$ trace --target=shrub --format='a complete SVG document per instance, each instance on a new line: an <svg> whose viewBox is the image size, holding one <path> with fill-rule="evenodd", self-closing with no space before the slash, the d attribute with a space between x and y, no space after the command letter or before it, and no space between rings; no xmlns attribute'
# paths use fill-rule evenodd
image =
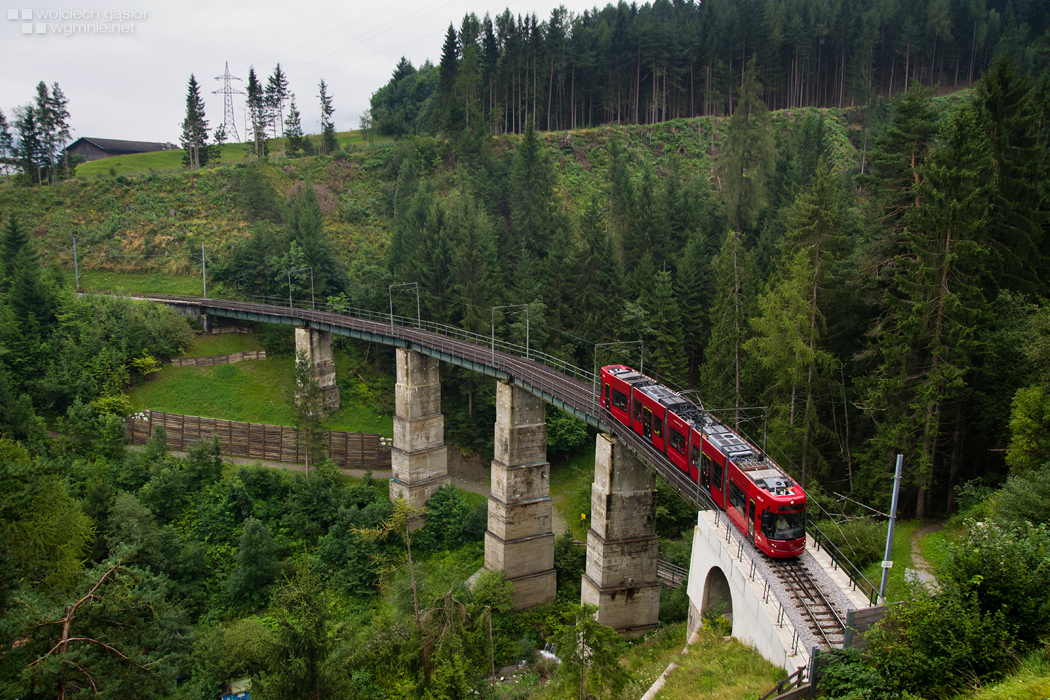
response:
<svg viewBox="0 0 1050 700"><path fill-rule="evenodd" d="M949 548L947 559L941 570L944 594L972 603L981 614L1001 616L1001 623L1008 632L1023 643L1034 643L1050 630L1050 548L1047 544L1048 529L1044 526L1034 527L1002 527L990 524L981 526L970 522L966 536Z"/></svg>
<svg viewBox="0 0 1050 700"><path fill-rule="evenodd" d="M995 504L995 517L1005 524L1014 526L1035 525L1046 525L1050 524L1050 467L1049 463L1038 470L1033 470L1010 477L1004 485Z"/></svg>
<svg viewBox="0 0 1050 700"><path fill-rule="evenodd" d="M863 568L873 562L878 561L884 556L887 531L887 523L874 521L869 519L859 519L839 523L829 520L819 521L818 526L831 541L857 568Z"/></svg>

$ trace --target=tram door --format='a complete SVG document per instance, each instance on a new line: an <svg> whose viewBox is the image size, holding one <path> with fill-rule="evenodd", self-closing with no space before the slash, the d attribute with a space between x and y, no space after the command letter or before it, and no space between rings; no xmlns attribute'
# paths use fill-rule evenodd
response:
<svg viewBox="0 0 1050 700"><path fill-rule="evenodd" d="M610 384L606 382L605 386L604 401L604 405L607 410L610 406Z"/></svg>
<svg viewBox="0 0 1050 700"><path fill-rule="evenodd" d="M753 539L755 532L755 522L756 504L753 499L749 499L748 514L747 518L748 528L748 536Z"/></svg>
<svg viewBox="0 0 1050 700"><path fill-rule="evenodd" d="M708 455L701 455L701 469L700 473L701 483L704 489L709 489L710 485L711 459Z"/></svg>
<svg viewBox="0 0 1050 700"><path fill-rule="evenodd" d="M643 429L643 437L651 441L652 437L652 431L653 415L651 410L647 407L643 407L643 415L642 419Z"/></svg>

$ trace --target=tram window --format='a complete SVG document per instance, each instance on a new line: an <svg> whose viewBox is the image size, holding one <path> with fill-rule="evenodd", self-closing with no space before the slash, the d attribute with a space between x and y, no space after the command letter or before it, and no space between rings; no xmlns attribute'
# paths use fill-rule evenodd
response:
<svg viewBox="0 0 1050 700"><path fill-rule="evenodd" d="M612 405L616 408L624 411L628 411L628 399L627 395L617 390L613 390L612 395Z"/></svg>
<svg viewBox="0 0 1050 700"><path fill-rule="evenodd" d="M712 460L712 485L716 488L721 491L723 487L722 479L723 475L723 466L717 462Z"/></svg>
<svg viewBox="0 0 1050 700"><path fill-rule="evenodd" d="M682 454L685 454L685 437L673 428L670 428L669 433L669 443L671 448Z"/></svg>
<svg viewBox="0 0 1050 700"><path fill-rule="evenodd" d="M635 421L641 421L642 417L642 410L643 406L641 402L636 398L633 403L633 413Z"/></svg>
<svg viewBox="0 0 1050 700"><path fill-rule="evenodd" d="M761 526L764 535L769 539L782 540L791 540L805 537L805 510L789 513L779 513L767 512L768 517L763 517Z"/></svg>
<svg viewBox="0 0 1050 700"><path fill-rule="evenodd" d="M654 415L654 422L653 429L655 437L662 437L663 435L662 431L663 423L663 418Z"/></svg>
<svg viewBox="0 0 1050 700"><path fill-rule="evenodd" d="M700 445L694 443L692 447L691 457L691 461L693 468L699 469L700 462L702 453L702 449Z"/></svg>
<svg viewBox="0 0 1050 700"><path fill-rule="evenodd" d="M728 488L728 496L730 501L737 509L741 514L745 514L745 494L734 481L730 481Z"/></svg>

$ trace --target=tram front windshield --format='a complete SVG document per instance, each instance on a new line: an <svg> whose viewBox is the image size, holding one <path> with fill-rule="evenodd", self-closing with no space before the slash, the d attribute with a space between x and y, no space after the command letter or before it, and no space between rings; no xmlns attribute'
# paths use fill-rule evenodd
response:
<svg viewBox="0 0 1050 700"><path fill-rule="evenodd" d="M793 512L784 513L778 512L767 512L762 524L763 533L767 538L777 540L790 540L799 539L805 536L805 510L801 510Z"/></svg>

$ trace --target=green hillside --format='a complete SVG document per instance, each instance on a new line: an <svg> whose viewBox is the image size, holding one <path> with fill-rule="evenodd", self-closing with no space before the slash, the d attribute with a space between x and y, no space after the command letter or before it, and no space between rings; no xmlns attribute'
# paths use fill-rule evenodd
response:
<svg viewBox="0 0 1050 700"><path fill-rule="evenodd" d="M77 179L91 179L109 176L134 174L152 171L172 171L182 169L183 149L177 149L169 151L136 154L110 158L84 163L77 167L75 175ZM245 160L247 156L244 143L226 143L223 147L219 165L230 164ZM351 149L367 145L360 131L336 132L337 140L342 149ZM373 144L389 141L391 137L377 136L373 138ZM272 153L276 143L271 139L270 148ZM310 136L316 142L319 137Z"/></svg>

